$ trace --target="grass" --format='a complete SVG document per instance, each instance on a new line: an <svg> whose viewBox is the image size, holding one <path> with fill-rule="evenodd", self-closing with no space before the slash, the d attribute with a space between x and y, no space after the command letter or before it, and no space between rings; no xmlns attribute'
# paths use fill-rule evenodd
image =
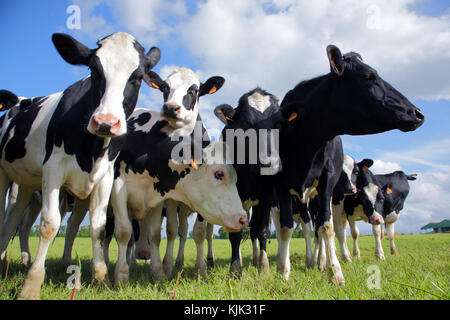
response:
<svg viewBox="0 0 450 320"><path fill-rule="evenodd" d="M170 281L154 281L149 274L148 265L141 261L131 267L129 285L116 289L112 289L105 285L91 284L90 264L91 256L91 244L89 238L77 238L74 245L73 264L78 266L77 254L82 265L81 288L75 292L74 300L172 300L176 291L175 299L200 300L225 299L251 300L293 300L308 299L333 300L337 299L418 300L449 299L449 289L450 271L449 256L450 234L431 234L427 235L401 235L395 238L399 253L393 257L389 252L389 241L384 237L383 246L387 261L378 261L374 255L374 240L372 236L360 237L361 259L350 263L341 262L346 282L345 287L338 287L329 280L329 274L316 269L305 270L305 245L303 239L293 239L291 243L291 276L289 282L284 281L281 275L276 273L276 261L277 241L272 239L268 245L271 275L259 274L258 270L251 265L251 244L249 240L242 245L244 271L240 279L230 281L229 270L230 246L228 240L214 240L215 267L208 270L208 282L203 281L194 271L195 245L193 240L187 240L185 255L185 265L182 270L174 270ZM71 298L72 290L65 285L70 275L60 261L64 244L64 238L56 238L49 251L46 264L46 276L41 293L41 299L66 300ZM3 267L0 283L0 299L15 299L19 294L28 268L20 264L20 253L18 239L14 239L8 250L9 267L7 276ZM380 272L380 289L368 289L367 280L372 274L370 266ZM117 246L113 240L110 251L109 280L113 279L114 263L117 257ZM38 238L30 238L30 247L33 255L36 251ZM165 249L164 239L161 246L162 256ZM352 239L347 240L352 251ZM175 254L177 251L178 241L175 246Z"/></svg>

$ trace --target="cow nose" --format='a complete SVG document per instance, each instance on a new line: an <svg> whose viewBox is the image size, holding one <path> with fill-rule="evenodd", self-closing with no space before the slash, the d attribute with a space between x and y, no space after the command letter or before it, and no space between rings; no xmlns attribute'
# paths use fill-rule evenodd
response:
<svg viewBox="0 0 450 320"><path fill-rule="evenodd" d="M419 122L416 126L418 127L423 124L425 117L422 111L416 108L415 110L415 114L416 118L420 121Z"/></svg>
<svg viewBox="0 0 450 320"><path fill-rule="evenodd" d="M91 122L92 128L96 133L97 135L104 136L108 136L108 137L117 135L117 134L120 129L120 120L116 117L112 115L106 114L102 114L98 115L94 115Z"/></svg>
<svg viewBox="0 0 450 320"><path fill-rule="evenodd" d="M247 225L248 222L246 214L245 216L242 216L240 217L238 223L239 221L239 223L242 227L246 225Z"/></svg>
<svg viewBox="0 0 450 320"><path fill-rule="evenodd" d="M173 104L164 104L162 108L162 110L161 115L165 117L172 118L177 118L177 116L181 111L181 107L177 105Z"/></svg>
<svg viewBox="0 0 450 320"><path fill-rule="evenodd" d="M144 260L149 260L150 258L150 252L146 250L142 250L137 253L137 259Z"/></svg>
<svg viewBox="0 0 450 320"><path fill-rule="evenodd" d="M382 216L378 214L375 214L371 216L370 221L371 224L376 225L383 224L384 222L383 218Z"/></svg>

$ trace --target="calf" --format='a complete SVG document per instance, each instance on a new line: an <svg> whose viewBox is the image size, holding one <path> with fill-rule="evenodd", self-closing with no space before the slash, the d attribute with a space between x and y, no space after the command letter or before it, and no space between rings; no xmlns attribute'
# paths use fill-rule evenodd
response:
<svg viewBox="0 0 450 320"><path fill-rule="evenodd" d="M53 34L52 40L60 55L70 64L88 66L91 71L90 75L72 85L62 92L40 97L23 100L4 115L2 121L0 148L0 216L4 219L5 196L11 181L15 181L21 187L13 214L21 215L33 194L33 190L42 190L42 208L39 244L35 260L27 275L20 298L39 298L41 285L45 274L45 258L50 244L60 226L59 198L60 188L64 187L81 200L90 197L89 205L93 251L93 260L92 264L93 278L98 281L105 280L107 273L102 250L102 238L106 216L106 209L113 180L114 162L121 148L121 144L112 142L127 132L126 120L135 107L142 79L147 78L149 70L160 60L160 49L152 48L146 55L143 47L129 34L117 32L98 41L98 48L92 50L66 34Z"/></svg>
<svg viewBox="0 0 450 320"><path fill-rule="evenodd" d="M239 177L237 184L239 195L247 212L252 208L252 216L250 222L250 234L254 247L253 263L268 273L269 267L266 250L270 211L273 205L274 197L274 183L275 175L280 169L280 160L275 146L271 144L272 134L269 129L265 136L261 136L255 129L258 123L273 116L279 111L278 100L275 96L257 87L243 95L239 100L238 106L234 108L229 105L221 105L215 108L215 114L225 125L222 134L222 138L233 152L233 164ZM230 267L230 272L239 274L241 270L240 244L242 237L242 233L230 233L229 237L232 248L232 255ZM256 239L260 245L260 252L255 251L256 247Z"/></svg>
<svg viewBox="0 0 450 320"><path fill-rule="evenodd" d="M360 258L360 252L358 246L358 238L359 232L354 222L361 220L371 223L376 244L375 251L375 256L382 260L386 260L381 243L382 231L381 225L384 223L386 227L386 232L390 240L391 253L394 254L396 251L394 240L394 224L397 220L399 214L403 207L406 198L409 192L409 185L408 180L412 181L416 179L416 174L407 175L401 171L396 171L390 174L378 175L374 175L369 169L373 162L371 159L365 159L358 163L359 171L357 181L358 194L347 196L344 201L344 204L340 219L349 222L352 236L354 240L354 249L353 254L354 258ZM345 224L340 224L340 232L345 234ZM344 242L340 241L341 249L346 246L344 238Z"/></svg>

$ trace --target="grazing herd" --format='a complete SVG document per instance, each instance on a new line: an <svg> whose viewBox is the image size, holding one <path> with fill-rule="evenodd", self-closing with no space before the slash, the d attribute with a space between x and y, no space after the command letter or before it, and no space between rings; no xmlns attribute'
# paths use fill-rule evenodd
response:
<svg viewBox="0 0 450 320"><path fill-rule="evenodd" d="M211 142L199 112L200 96L216 93L224 84L224 77L214 76L202 82L192 70L183 67L176 70L164 80L151 69L160 61L161 51L154 46L147 52L130 34L117 32L98 41L96 49L90 49L67 34L54 34L51 39L61 57L70 64L88 66L91 74L61 92L34 98L19 97L6 90L0 90L0 104L6 112L0 120L0 265L5 261L7 245L17 229L21 240L22 262L29 263L28 237L32 225L40 213L40 239L35 258L29 270L19 297L23 299L38 299L45 274L45 260L50 243L56 235L65 212L72 212L67 229L63 261L69 265L75 235L85 215L89 211L92 246L92 278L99 282L106 281L109 240L115 235L119 252L114 274L114 284L128 283L131 258L150 259L150 274L157 279L169 278L172 272L174 242L178 232L181 240L176 264L183 265L183 250L187 232L187 217L195 211L197 216L193 234L197 247L196 270L206 278L206 265L203 255L203 243L208 228L208 240L212 239L212 224L222 225L230 234L231 252L230 272L237 276L242 270L240 247L243 227L249 224L254 251L253 261L262 271L269 272L266 244L270 220L276 227L278 242L277 269L287 281L291 272L289 250L295 220L301 223L305 233L307 267L331 268L337 285L343 285L345 280L337 254L334 236L338 238L342 259L351 261L345 235L348 222L354 242L353 258L359 258L357 219L372 223L376 244L375 255L385 260L381 242L383 223L390 241L391 253L395 253L394 226L409 191L408 181L416 178L399 171L384 175L375 175L369 170L374 161L365 159L357 163L344 153L340 134L359 135L374 134L396 129L406 132L416 130L424 121L423 113L387 82L355 52L344 54L333 44L325 48L331 71L311 80L302 81L286 94L280 104L277 97L258 87L242 95L236 108L226 104L215 107L214 114L225 124L220 142ZM135 108L142 81L163 93L160 113ZM159 253L162 216L167 216L167 248L163 262ZM214 263L209 240L208 262ZM311 221L314 229L314 252L311 240Z"/></svg>

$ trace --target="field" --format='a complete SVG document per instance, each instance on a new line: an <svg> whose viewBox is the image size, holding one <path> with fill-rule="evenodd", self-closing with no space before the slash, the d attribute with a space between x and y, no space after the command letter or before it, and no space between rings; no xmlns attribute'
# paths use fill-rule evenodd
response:
<svg viewBox="0 0 450 320"><path fill-rule="evenodd" d="M400 235L395 238L399 254L393 256L389 254L389 241L384 237L383 246L387 261L378 261L374 256L374 239L370 236L364 236L360 238L361 259L352 263L341 263L346 281L345 287L339 287L329 281L330 273L317 270L305 270L304 253L305 244L303 239L294 239L291 243L291 277L289 282L285 282L281 276L276 273L276 259L277 241L272 239L268 246L271 274L259 274L257 269L251 265L251 244L249 240L242 245L244 270L241 279L231 281L228 276L230 248L228 240L214 240L215 266L209 270L207 283L194 273L195 246L194 241L190 239L186 243L185 264L177 286L177 275L180 270L175 270L170 281L155 281L150 278L147 266L142 260L132 266L130 274L130 284L116 290L105 285L91 284L90 264L91 246L89 238L77 238L74 247L82 266L81 289L76 291L74 299L86 300L103 299L145 300L152 299L164 300L172 299L176 290L175 299L209 300L214 299L294 300L307 299L333 300L362 299L410 300L449 299L450 261L450 234L429 234L425 235ZM69 300L73 291L65 285L70 275L60 261L64 243L64 238L56 238L49 251L46 267L47 273L41 295L41 299ZM8 250L9 267L6 277L4 269L0 281L0 299L15 299L21 288L28 268L19 264L20 251L17 237ZM110 253L109 276L113 280L114 262L117 256L117 246L113 240ZM32 256L36 249L39 238L30 238ZM373 288L374 278L379 275L379 288ZM162 255L166 246L163 239L161 247ZM352 251L352 241L350 237L347 242ZM175 247L176 253L178 242Z"/></svg>

